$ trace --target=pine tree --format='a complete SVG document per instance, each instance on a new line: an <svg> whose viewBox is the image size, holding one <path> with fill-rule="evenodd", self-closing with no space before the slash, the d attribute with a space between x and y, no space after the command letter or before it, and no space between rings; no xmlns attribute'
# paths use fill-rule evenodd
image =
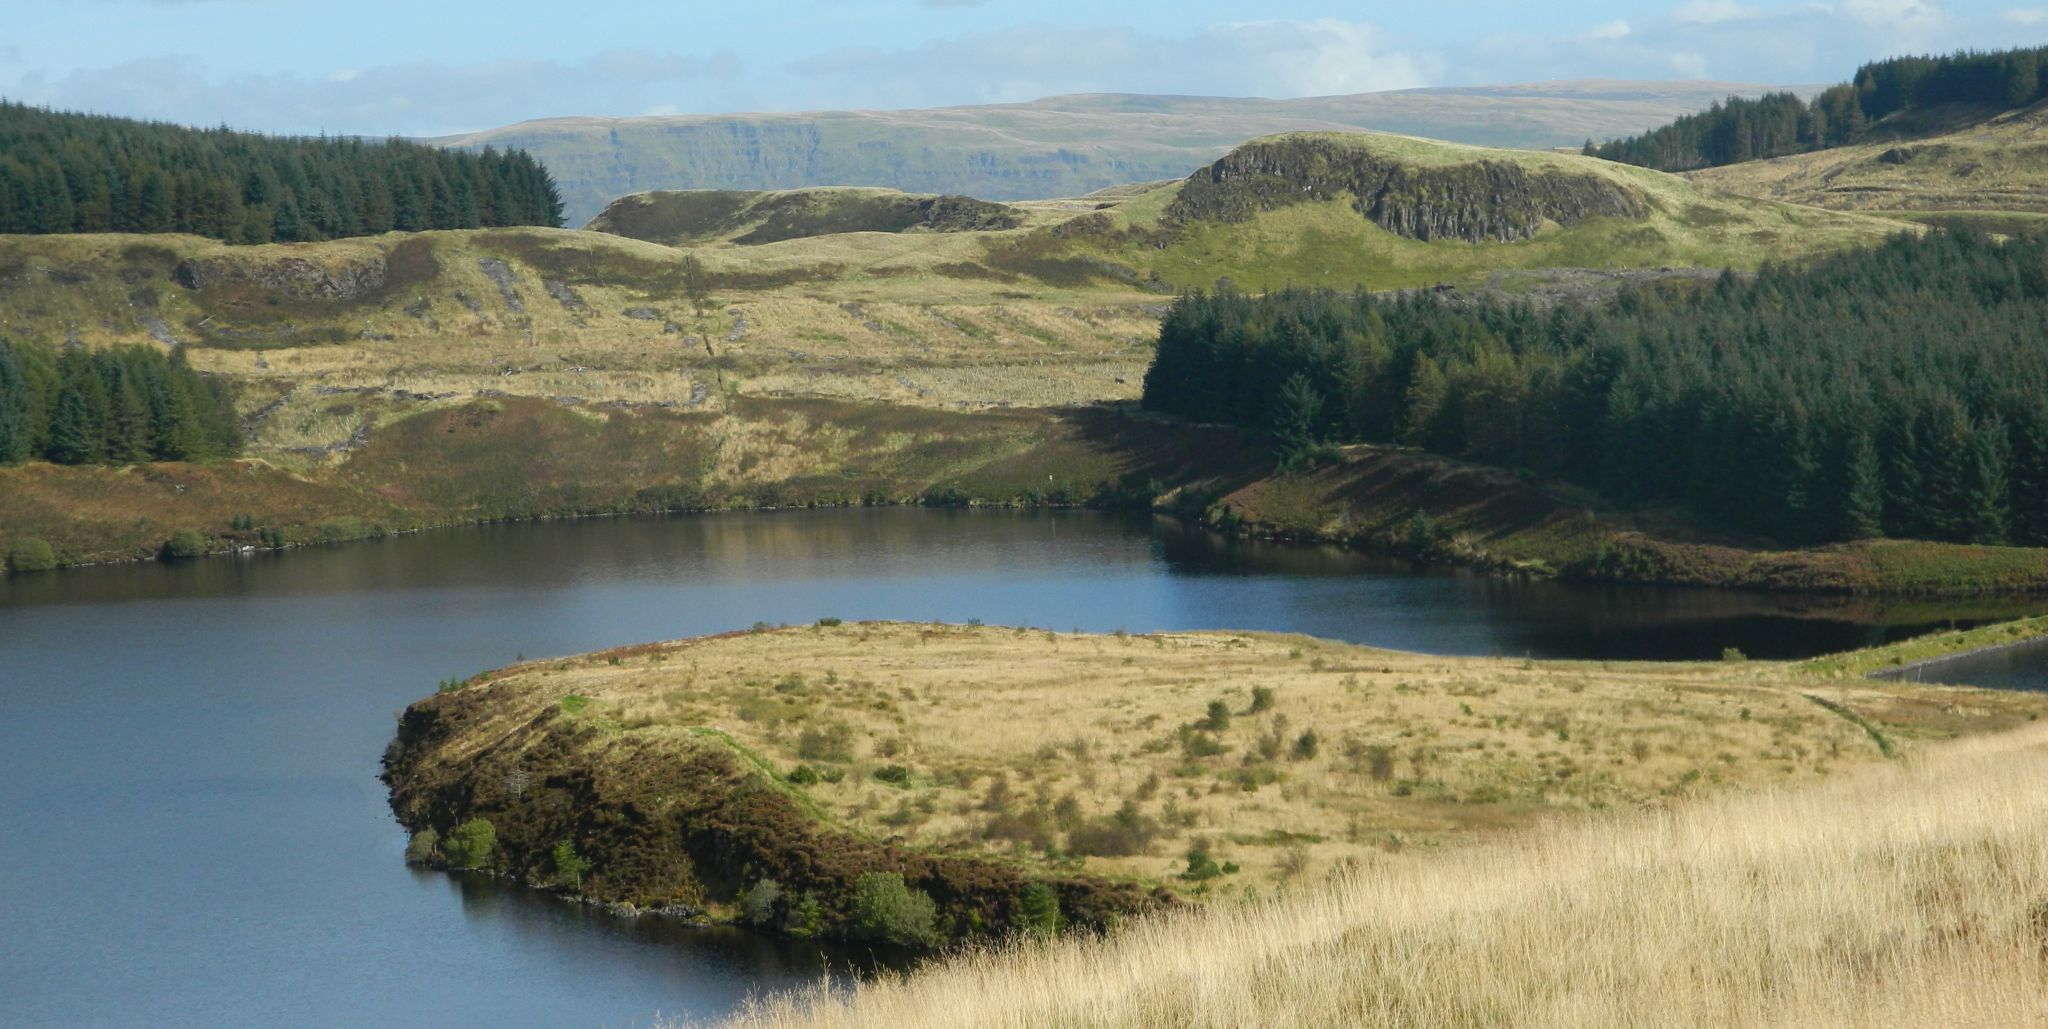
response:
<svg viewBox="0 0 2048 1029"><path fill-rule="evenodd" d="M33 440L30 430L31 406L30 387L24 367L14 348L4 340L0 338L0 464L16 463L29 457Z"/></svg>
<svg viewBox="0 0 2048 1029"><path fill-rule="evenodd" d="M1841 523L1837 531L1840 538L1850 540L1878 538L1884 535L1883 484L1880 464L1875 447L1867 435L1857 434L1850 442L1845 463L1845 484L1840 509Z"/></svg>

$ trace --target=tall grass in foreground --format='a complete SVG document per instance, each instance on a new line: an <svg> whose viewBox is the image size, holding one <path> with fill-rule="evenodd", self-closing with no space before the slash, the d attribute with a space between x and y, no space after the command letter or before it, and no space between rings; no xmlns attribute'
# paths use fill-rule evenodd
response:
<svg viewBox="0 0 2048 1029"><path fill-rule="evenodd" d="M952 958L913 975L755 1002L731 1026L1273 1026L1392 1025L1440 1026L1865 1025L2015 1025L2048 1023L2048 790L2048 726L1937 746L1899 763L1863 769L1809 789L1704 799L1665 813L1557 823L1501 844L1433 855L1378 857L1331 884L1255 905L1201 911L1145 922L1102 940L1072 940Z"/></svg>

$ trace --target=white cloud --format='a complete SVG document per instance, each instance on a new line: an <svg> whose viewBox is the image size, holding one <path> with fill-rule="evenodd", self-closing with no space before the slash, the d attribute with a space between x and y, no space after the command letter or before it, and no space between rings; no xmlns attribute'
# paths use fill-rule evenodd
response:
<svg viewBox="0 0 2048 1029"><path fill-rule="evenodd" d="M1900 26L1923 25L1940 20L1943 12L1939 6L1926 0L1840 0L1840 10L1853 19L1866 25L1895 27Z"/></svg>
<svg viewBox="0 0 2048 1029"><path fill-rule="evenodd" d="M1678 22L1699 25L1712 25L1728 22L1752 20L1763 16L1763 12L1758 8L1731 0L1690 0L1671 11L1671 18Z"/></svg>
<svg viewBox="0 0 2048 1029"><path fill-rule="evenodd" d="M2048 8L2016 8L2007 10L2002 13L2003 19L2014 24L2030 26L2048 23Z"/></svg>
<svg viewBox="0 0 2048 1029"><path fill-rule="evenodd" d="M344 68L316 78L282 74L215 77L193 57L167 57L128 61L107 68L75 70L54 76L32 70L0 83L0 95L33 103L198 124L298 133L433 135L480 129L538 117L638 111L680 84L717 84L741 74L737 60L729 55L690 56L643 50L612 50L575 63L520 59L459 66L426 61L361 68Z"/></svg>
<svg viewBox="0 0 2048 1029"><path fill-rule="evenodd" d="M1630 24L1625 20L1618 19L1594 26L1588 32L1588 37L1597 40L1616 40L1628 37L1632 31Z"/></svg>
<svg viewBox="0 0 2048 1029"><path fill-rule="evenodd" d="M1422 86L1437 80L1443 62L1433 54L1404 49L1373 24L1336 19L1245 21L1211 26L1185 36L1157 36L1120 28L1025 26L978 35L933 39L904 49L845 48L794 61L787 70L803 79L834 82L851 103L872 106L930 103L933 94L980 102L1017 101L1064 93L1121 92L1277 96L1327 95Z"/></svg>

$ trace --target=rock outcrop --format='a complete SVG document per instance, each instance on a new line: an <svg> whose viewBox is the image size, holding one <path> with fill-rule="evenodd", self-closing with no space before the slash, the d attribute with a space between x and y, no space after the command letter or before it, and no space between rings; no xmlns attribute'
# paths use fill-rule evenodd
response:
<svg viewBox="0 0 2048 1029"><path fill-rule="evenodd" d="M379 290L386 284L387 262L379 256L331 267L301 258L262 260L237 257L186 258L172 270L173 281L186 289L201 290L220 285L251 285L301 299L351 300Z"/></svg>
<svg viewBox="0 0 2048 1029"><path fill-rule="evenodd" d="M1599 175L1532 169L1514 160L1479 158L1463 164L1411 164L1367 146L1311 135L1252 141L1192 175L1164 214L1169 226L1200 221L1238 222L1264 211L1349 196L1359 214L1400 236L1423 241L1508 242L1532 238L1546 222L1568 227L1598 216L1641 220L1650 214L1648 199L1636 190Z"/></svg>

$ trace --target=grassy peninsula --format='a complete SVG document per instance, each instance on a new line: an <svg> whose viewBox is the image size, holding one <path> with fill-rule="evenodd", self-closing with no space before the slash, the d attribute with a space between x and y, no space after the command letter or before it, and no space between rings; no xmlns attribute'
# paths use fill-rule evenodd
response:
<svg viewBox="0 0 2048 1029"><path fill-rule="evenodd" d="M1105 926L1192 902L1229 905L1298 893L1418 854L1452 853L1572 814L1656 810L1703 793L1806 787L1952 738L2024 726L2048 706L2043 696L1844 678L1834 668L1740 661L1690 665L1570 663L1429 657L1289 636L1241 633L1089 634L974 626L825 621L816 625L739 633L518 665L452 683L406 710L385 764L395 812L415 836L414 857L432 864L483 868L593 899L744 921L797 933L942 942L1068 925ZM912 931L878 930L861 912L874 876L895 876L928 910Z"/></svg>

